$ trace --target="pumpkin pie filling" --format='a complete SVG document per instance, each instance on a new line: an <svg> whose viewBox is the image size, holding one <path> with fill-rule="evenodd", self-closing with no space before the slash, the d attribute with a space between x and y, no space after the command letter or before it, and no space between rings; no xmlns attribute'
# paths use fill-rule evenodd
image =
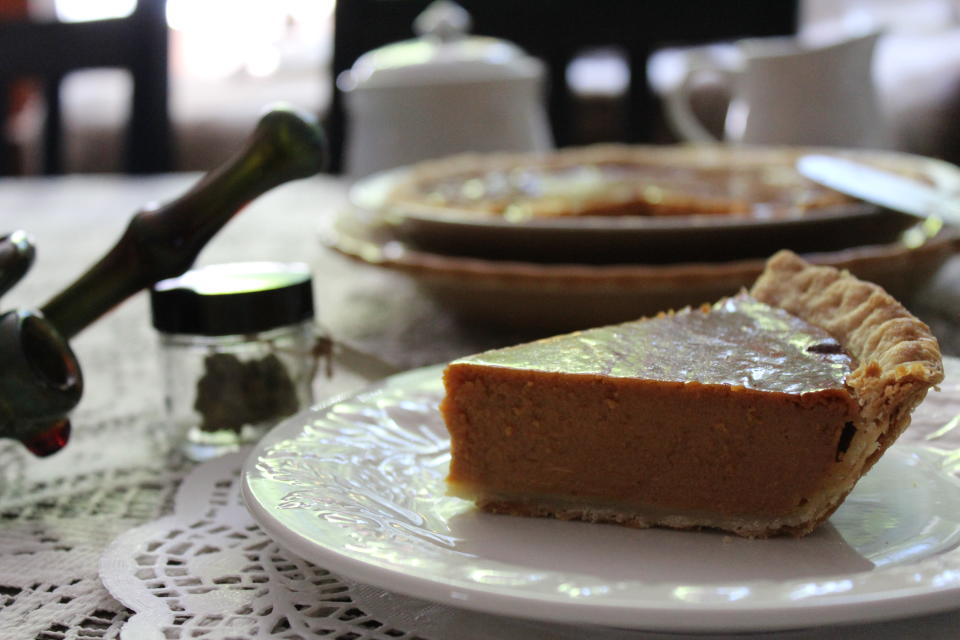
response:
<svg viewBox="0 0 960 640"><path fill-rule="evenodd" d="M878 288L831 269L824 272L783 251L767 268L791 279L802 273L807 282L785 286L815 297L819 311L833 316L822 300L828 294L841 317L831 331L804 318L808 313L781 307L765 273L753 290L708 306L609 327L598 328L475 355L452 362L445 372L446 396L440 408L451 435L452 459L448 483L451 494L471 499L486 511L615 522L636 526L715 527L748 536L808 533L837 507L857 480L909 422L909 411L942 376L936 343L923 325L899 306ZM891 348L908 359L885 371Z"/></svg>

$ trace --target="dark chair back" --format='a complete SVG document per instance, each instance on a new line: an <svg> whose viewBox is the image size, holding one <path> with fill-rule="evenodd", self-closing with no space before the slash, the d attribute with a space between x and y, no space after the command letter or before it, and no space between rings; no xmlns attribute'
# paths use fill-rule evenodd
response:
<svg viewBox="0 0 960 640"><path fill-rule="evenodd" d="M60 83L66 75L77 70L102 67L127 69L133 80L132 100L125 141L124 171L131 173L151 173L171 170L171 147L168 96L168 51L165 0L139 0L134 12L127 17L74 23L19 21L0 22L0 125L9 111L11 88L15 82L26 78L39 81L47 109L42 131L43 169L44 174L63 173L63 129L60 95ZM3 135L4 153L0 154L0 175L16 173L17 167L11 150L12 142Z"/></svg>
<svg viewBox="0 0 960 640"><path fill-rule="evenodd" d="M659 114L659 104L646 79L646 62L650 54L660 47L742 37L791 34L796 31L797 9L796 1L735 0L457 0L473 16L473 33L498 37L515 42L548 64L548 108L556 142L560 147L577 142L572 125L572 103L566 80L567 65L583 50L596 47L614 47L624 53L630 70L630 83L623 111L626 115L623 142L652 141ZM342 0L336 5L333 65L333 81L363 53L384 44L412 37L411 23L431 0ZM343 144L343 99L334 86L332 106L327 119L334 169L339 169Z"/></svg>

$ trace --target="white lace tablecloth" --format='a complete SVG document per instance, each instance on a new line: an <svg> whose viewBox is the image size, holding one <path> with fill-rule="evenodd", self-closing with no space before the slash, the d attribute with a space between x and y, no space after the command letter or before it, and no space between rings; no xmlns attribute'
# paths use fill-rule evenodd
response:
<svg viewBox="0 0 960 640"><path fill-rule="evenodd" d="M627 639L683 636L572 627L508 619L431 604L356 583L286 554L258 529L237 500L238 454L196 467L182 460L171 448L162 418L160 379L145 295L139 294L72 341L85 373L86 393L73 418L73 437L66 450L48 459L34 459L15 443L0 443L0 640L43 640L237 638L372 640L404 639L573 638ZM330 213L343 202L343 184L320 177L284 187L259 200L215 238L201 256L200 263L249 259L305 260L315 267L319 319L335 337L346 339L402 369L441 361L514 338L464 325L435 308L404 278L356 265L321 251L312 232L319 218ZM134 209L152 199L169 199L181 192L195 175L140 179L98 177L0 182L0 230L26 228L40 245L37 263L25 281L1 300L3 309L39 306L114 243ZM858 627L801 630L778 634L790 638L956 638L960 632L960 610ZM951 360L950 393L934 394L921 409L910 437L921 438L936 431L960 411L960 368ZM360 386L363 376L342 372L321 389L331 394ZM960 428L939 431L938 446L960 450ZM955 312L949 309L932 324L949 328ZM936 287L953 292L951 268ZM944 346L954 344L953 334L944 336Z"/></svg>

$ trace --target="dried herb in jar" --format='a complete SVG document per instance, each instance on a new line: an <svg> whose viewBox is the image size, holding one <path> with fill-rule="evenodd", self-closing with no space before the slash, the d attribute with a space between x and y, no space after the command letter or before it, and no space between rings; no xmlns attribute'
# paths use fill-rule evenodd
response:
<svg viewBox="0 0 960 640"><path fill-rule="evenodd" d="M312 402L312 387L321 355L330 355L331 343L313 321L312 283L308 266L300 263L237 263L202 267L154 286L151 292L153 322L160 334L166 382L165 401L170 422L183 438L181 447L190 459L202 460L256 440L277 422Z"/></svg>
<svg viewBox="0 0 960 640"><path fill-rule="evenodd" d="M261 359L242 361L234 355L225 353L214 353L205 358L205 372L197 384L197 394L194 407L203 419L199 427L203 431L233 431L239 433L244 425L255 425L289 416L298 411L299 405L293 380L278 357L273 353Z"/></svg>

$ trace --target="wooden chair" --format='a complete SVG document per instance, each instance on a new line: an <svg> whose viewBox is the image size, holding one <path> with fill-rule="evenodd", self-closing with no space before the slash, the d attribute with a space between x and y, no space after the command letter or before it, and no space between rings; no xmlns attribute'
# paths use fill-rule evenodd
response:
<svg viewBox="0 0 960 640"><path fill-rule="evenodd" d="M152 173L171 170L171 146L168 98L168 47L164 0L139 0L134 13L123 18L71 23L20 20L0 22L0 113L6 118L12 87L19 79L27 78L38 81L46 104L46 114L42 130L43 170L45 174L63 173L63 129L60 95L61 80L70 72L97 67L121 68L129 71L134 82L125 143L124 170L129 173ZM12 144L4 132L2 139L7 152L0 155L0 175L17 173L16 163L10 152Z"/></svg>
<svg viewBox="0 0 960 640"><path fill-rule="evenodd" d="M796 1L742 0L735 2L708 0L522 0L457 0L473 17L473 33L503 38L515 42L548 64L548 109L558 146L568 145L574 140L571 125L571 96L566 83L566 68L574 57L587 48L612 46L624 52L630 69L630 83L625 109L627 119L623 142L652 141L658 118L660 104L646 82L646 60L659 47L751 36L794 34L797 22ZM411 23L431 0L347 0L336 3L332 80L366 51L391 42L412 37ZM343 99L334 86L332 105L326 120L335 170L340 166L343 142Z"/></svg>

